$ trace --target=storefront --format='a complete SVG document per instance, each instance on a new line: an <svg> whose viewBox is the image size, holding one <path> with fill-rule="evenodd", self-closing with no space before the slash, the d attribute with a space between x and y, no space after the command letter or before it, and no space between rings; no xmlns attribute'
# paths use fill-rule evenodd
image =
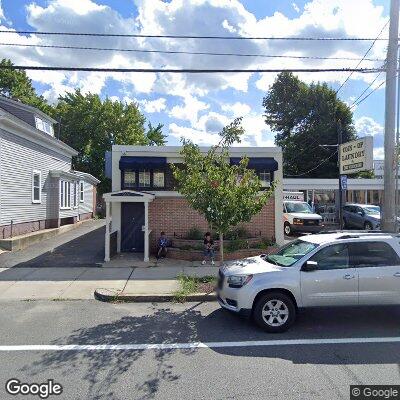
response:
<svg viewBox="0 0 400 400"><path fill-rule="evenodd" d="M284 191L300 191L304 193L304 197L307 202L314 207L315 211L324 218L325 223L336 223L338 215L339 203L338 179L312 179L284 178L283 183ZM350 203L371 204L381 206L383 199L383 179L366 179L348 179L348 188L344 193L344 202Z"/></svg>

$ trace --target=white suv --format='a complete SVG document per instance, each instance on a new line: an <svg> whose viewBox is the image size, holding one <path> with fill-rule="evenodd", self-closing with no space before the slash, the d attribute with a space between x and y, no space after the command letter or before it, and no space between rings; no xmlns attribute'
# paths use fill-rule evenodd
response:
<svg viewBox="0 0 400 400"><path fill-rule="evenodd" d="M400 236L394 234L358 232L352 231L311 235L299 238L282 247L275 253L227 263L220 267L217 294L218 301L223 308L241 314L252 316L259 325L269 332L282 332L288 329L294 321L299 308L327 306L386 305L400 304Z"/></svg>

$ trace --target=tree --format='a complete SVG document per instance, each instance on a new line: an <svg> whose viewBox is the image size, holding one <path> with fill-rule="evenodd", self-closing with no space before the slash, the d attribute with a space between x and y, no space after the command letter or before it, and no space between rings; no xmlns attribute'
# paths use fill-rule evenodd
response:
<svg viewBox="0 0 400 400"><path fill-rule="evenodd" d="M295 176L329 178L338 177L337 154L337 147L320 147L320 145L336 145L338 141L338 134L339 124L341 124L343 142L356 139L352 113L349 107L337 97L336 92L324 83L313 83L308 85L289 72L284 72L279 75L263 100L265 122L271 127L272 131L276 132L275 143L283 149L283 166L284 176Z"/></svg>
<svg viewBox="0 0 400 400"><path fill-rule="evenodd" d="M35 107L47 114L52 114L52 108L42 96L38 96L32 84L32 82L27 76L25 71L12 69L13 63L8 59L2 59L0 62L0 66L5 66L11 69L0 69L0 95L17 99L24 103Z"/></svg>
<svg viewBox="0 0 400 400"><path fill-rule="evenodd" d="M146 119L135 103L128 104L108 99L102 100L97 94L82 94L78 89L73 93L69 93L61 97L55 111L61 119L61 130L60 139L78 151L78 156L73 159L73 168L96 176L101 182L98 188L100 194L110 190L110 180L106 178L104 169L105 161L105 152L111 150L111 145L164 145L165 137L162 133L162 124L154 128L149 123L149 129L147 133L144 126Z"/></svg>
<svg viewBox="0 0 400 400"><path fill-rule="evenodd" d="M181 152L184 159L183 168L176 165L172 166L174 176L177 182L179 191L186 199L192 208L203 214L209 225L219 233L220 243L220 257L223 262L223 237L229 229L242 222L247 222L262 209L273 192L273 188L261 192L261 182L254 170L247 169L248 161L247 157L242 158L239 165L230 165L229 158L229 148L234 142L239 142L244 130L241 125L241 118L237 118L220 132L221 139L218 145L212 147L203 155L199 147L188 140L182 139L183 146Z"/></svg>

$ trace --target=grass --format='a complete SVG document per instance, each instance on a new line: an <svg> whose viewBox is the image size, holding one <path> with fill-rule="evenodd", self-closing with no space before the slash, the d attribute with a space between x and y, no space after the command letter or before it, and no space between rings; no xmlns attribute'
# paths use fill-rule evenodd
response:
<svg viewBox="0 0 400 400"><path fill-rule="evenodd" d="M174 302L185 302L187 297L191 294L202 292L211 292L216 284L216 277L211 276L199 277L192 277L185 275L181 274L177 277L180 285L180 289L173 293L174 295Z"/></svg>

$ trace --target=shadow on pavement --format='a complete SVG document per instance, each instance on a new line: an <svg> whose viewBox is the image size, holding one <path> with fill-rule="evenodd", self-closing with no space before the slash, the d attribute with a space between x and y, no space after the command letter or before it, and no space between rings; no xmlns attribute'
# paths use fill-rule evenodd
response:
<svg viewBox="0 0 400 400"><path fill-rule="evenodd" d="M56 247L51 251L45 253L28 261L19 263L13 267L17 268L26 267L26 268L43 267L96 267L104 261L104 243L105 227L103 226L80 236ZM29 249L25 249L24 251L29 251Z"/></svg>
<svg viewBox="0 0 400 400"><path fill-rule="evenodd" d="M116 344L210 342L318 338L369 337L388 337L400 335L399 323L400 311L398 307L388 307L383 313L381 307L365 309L338 309L310 310L301 314L296 325L288 333L275 335L265 333L248 321L218 309L205 316L194 306L188 306L184 311L176 311L168 307L162 308L153 307L153 312L143 316L125 316L115 321L87 328L77 329L69 335L55 340L50 344ZM247 347L176 350L100 351L57 351L45 353L39 360L23 367L22 371L31 375L41 374L51 370L58 370L63 376L67 376L77 368L84 369L84 380L90 386L86 398L107 399L117 399L115 388L136 361L146 356L150 365L157 364L147 374L144 382L135 385L135 391L142 398L150 398L154 397L163 381L176 381L180 379L180 375L174 372L172 357L177 353L190 356L202 351L213 351L219 354L235 357L258 357L284 359L296 364L321 364L342 365L344 369L348 369L347 364L399 364L399 343L390 344L341 344L319 345ZM113 308L119 305L108 305Z"/></svg>

